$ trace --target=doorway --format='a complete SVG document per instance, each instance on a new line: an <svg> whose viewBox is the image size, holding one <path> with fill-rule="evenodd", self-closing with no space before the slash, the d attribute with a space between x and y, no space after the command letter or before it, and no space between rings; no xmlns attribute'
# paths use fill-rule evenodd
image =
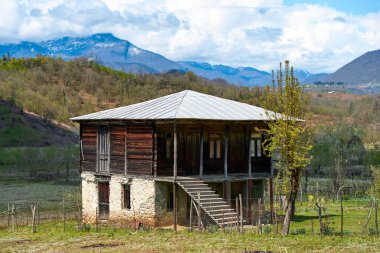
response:
<svg viewBox="0 0 380 253"><path fill-rule="evenodd" d="M109 195L110 193L109 182L98 182L99 205L98 209L99 211L98 215L99 219L108 219L109 217Z"/></svg>

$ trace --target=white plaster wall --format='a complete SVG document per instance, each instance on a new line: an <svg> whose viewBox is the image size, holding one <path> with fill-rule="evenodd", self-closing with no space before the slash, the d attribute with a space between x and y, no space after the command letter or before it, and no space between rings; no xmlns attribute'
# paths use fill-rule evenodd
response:
<svg viewBox="0 0 380 253"><path fill-rule="evenodd" d="M88 223L95 223L96 219L96 210L98 206L98 192L97 181L95 177L92 173L88 172L84 172L81 174L82 180L82 208L83 222Z"/></svg>
<svg viewBox="0 0 380 253"><path fill-rule="evenodd" d="M128 179L126 176L116 175L111 177L110 184L110 222L121 225L135 225L139 223L150 226L153 226L155 222L155 182L153 179L133 178ZM123 188L126 183L131 184L131 209L124 208L123 203L124 199L123 192Z"/></svg>

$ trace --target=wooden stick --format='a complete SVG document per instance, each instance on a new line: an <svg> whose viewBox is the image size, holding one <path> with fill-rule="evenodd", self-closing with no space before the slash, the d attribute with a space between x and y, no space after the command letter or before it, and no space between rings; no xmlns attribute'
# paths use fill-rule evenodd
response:
<svg viewBox="0 0 380 253"><path fill-rule="evenodd" d="M32 233L36 233L36 207L35 205L31 205L32 217Z"/></svg>
<svg viewBox="0 0 380 253"><path fill-rule="evenodd" d="M197 208L198 212L197 210L198 220L198 229L200 232L201 228L201 216L200 201L200 192L197 193L198 201L198 206Z"/></svg>
<svg viewBox="0 0 380 253"><path fill-rule="evenodd" d="M259 198L258 201L258 207L259 211L258 214L259 212L258 219L258 225L260 235L262 233L261 220L261 213L262 215L261 210L261 198Z"/></svg>
<svg viewBox="0 0 380 253"><path fill-rule="evenodd" d="M369 222L371 216L372 210L374 207L374 203L372 198L371 200L372 204L368 215L366 223L365 223L363 228L362 235L363 236Z"/></svg>
<svg viewBox="0 0 380 253"><path fill-rule="evenodd" d="M243 211L242 198L242 194L239 194L239 198L240 214L240 233L243 233Z"/></svg>
<svg viewBox="0 0 380 253"><path fill-rule="evenodd" d="M344 221L343 216L343 195L341 198L340 204L341 218L341 237L343 237L343 226L344 222L342 221Z"/></svg>
<svg viewBox="0 0 380 253"><path fill-rule="evenodd" d="M12 222L12 232L15 232L15 224L14 209L14 205L12 205L12 209L10 210L12 210L11 214Z"/></svg>
<svg viewBox="0 0 380 253"><path fill-rule="evenodd" d="M190 202L191 200L190 207L190 212L189 217L190 215L189 220L189 231L192 231L192 219L193 205L193 201L191 198Z"/></svg>
<svg viewBox="0 0 380 253"><path fill-rule="evenodd" d="M239 226L240 228L239 221L239 206L238 197L236 197L235 203L236 207L237 219L237 224L236 222L237 228L238 233L239 231Z"/></svg>
<svg viewBox="0 0 380 253"><path fill-rule="evenodd" d="M375 222L376 234L378 237L379 233L378 220L378 202L376 198L374 198L375 204Z"/></svg>
<svg viewBox="0 0 380 253"><path fill-rule="evenodd" d="M10 203L8 203L8 229L10 227L11 215Z"/></svg>

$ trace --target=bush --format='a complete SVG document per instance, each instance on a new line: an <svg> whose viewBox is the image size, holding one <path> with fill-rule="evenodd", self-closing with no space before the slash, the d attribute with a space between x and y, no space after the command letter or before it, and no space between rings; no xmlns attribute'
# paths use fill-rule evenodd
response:
<svg viewBox="0 0 380 253"><path fill-rule="evenodd" d="M271 225L264 225L263 228L263 233L266 234L270 234L268 233L272 232L272 228Z"/></svg>
<svg viewBox="0 0 380 253"><path fill-rule="evenodd" d="M373 235L377 235L376 229L371 227L371 228L368 229L368 235L373 236Z"/></svg>
<svg viewBox="0 0 380 253"><path fill-rule="evenodd" d="M219 228L219 226L214 224L210 224L212 225L208 225L206 228L206 230L210 233L215 233Z"/></svg>
<svg viewBox="0 0 380 253"><path fill-rule="evenodd" d="M87 232L89 232L91 229L91 225L86 223L82 225L82 231Z"/></svg>
<svg viewBox="0 0 380 253"><path fill-rule="evenodd" d="M306 229L304 228L298 228L294 230L291 232L291 234L296 235L301 235L306 234Z"/></svg>

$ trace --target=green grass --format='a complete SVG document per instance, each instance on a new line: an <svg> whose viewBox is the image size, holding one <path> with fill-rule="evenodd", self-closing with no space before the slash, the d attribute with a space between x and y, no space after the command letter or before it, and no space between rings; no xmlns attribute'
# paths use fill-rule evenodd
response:
<svg viewBox="0 0 380 253"><path fill-rule="evenodd" d="M176 233L169 229L152 229L145 231L135 231L123 228L100 228L96 231L94 227L87 232L79 232L74 221L67 224L67 232L63 232L63 223L52 222L37 226L37 233L32 235L30 227L20 227L16 233L4 231L0 232L0 247L3 252L28 251L39 252L119 252L232 252L240 252L257 250L279 252L380 252L380 241L378 237L361 237L351 236L347 237L308 235L290 235L285 237L273 234L258 235L252 230L246 230L244 234L218 232L214 233L202 232L190 232L183 230Z"/></svg>

